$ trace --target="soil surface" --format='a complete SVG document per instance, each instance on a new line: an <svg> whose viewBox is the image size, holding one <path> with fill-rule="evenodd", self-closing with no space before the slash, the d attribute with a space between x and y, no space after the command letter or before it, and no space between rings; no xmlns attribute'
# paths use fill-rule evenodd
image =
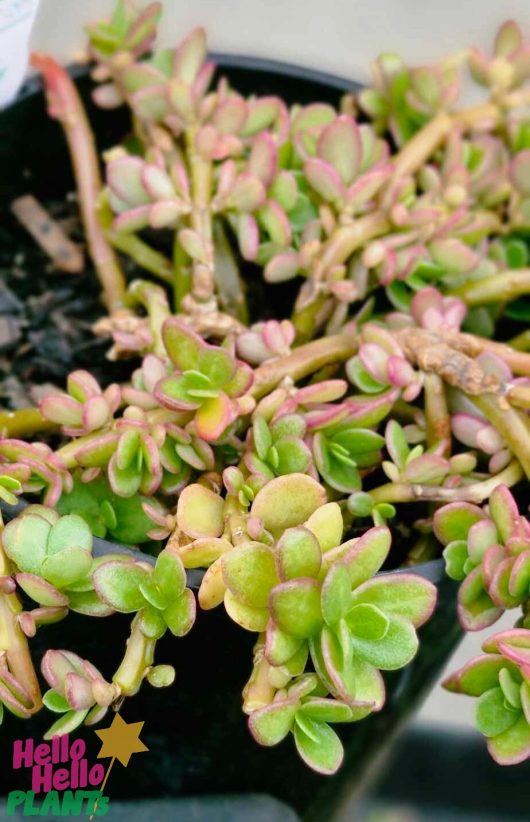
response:
<svg viewBox="0 0 530 822"><path fill-rule="evenodd" d="M33 405L52 388L64 388L68 373L75 368L87 368L104 386L113 381L124 381L135 365L135 361L109 362L106 358L110 340L95 337L92 331L93 324L104 312L100 299L100 288L90 260L85 256L85 266L82 274L69 274L58 271L40 247L10 213L0 226L0 406L18 408ZM64 201L43 203L51 216L63 224L71 238L82 245L82 233L77 214L77 205L73 196Z"/></svg>

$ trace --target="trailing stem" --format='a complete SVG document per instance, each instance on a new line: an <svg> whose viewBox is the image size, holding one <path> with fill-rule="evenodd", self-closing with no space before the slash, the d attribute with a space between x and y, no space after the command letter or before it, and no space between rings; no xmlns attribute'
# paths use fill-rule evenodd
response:
<svg viewBox="0 0 530 822"><path fill-rule="evenodd" d="M254 373L254 381L251 391L252 396L258 399L266 395L286 377L290 377L295 382L317 371L324 366L332 363L345 361L357 351L357 341L352 335L340 334L306 343L280 359L265 363L257 368Z"/></svg>
<svg viewBox="0 0 530 822"><path fill-rule="evenodd" d="M79 204L86 238L90 254L103 289L104 298L107 308L111 312L122 307L126 284L125 279L116 256L104 233L98 219L96 205L98 196L102 188L102 183L94 138L81 100L74 83L65 69L49 56L38 54L32 54L32 66L42 73L45 84L50 115L59 120L63 128L68 145L78 192Z"/></svg>
<svg viewBox="0 0 530 822"><path fill-rule="evenodd" d="M448 488L417 484L410 484L398 482L386 484L368 492L376 504L381 503L397 503L427 501L448 503L458 501L465 501L479 504L488 499L492 491L500 485L513 486L523 478L523 471L521 465L517 460L513 460L502 472L486 480L454 488Z"/></svg>
<svg viewBox="0 0 530 822"><path fill-rule="evenodd" d="M137 693L148 669L153 664L156 640L147 638L141 629L139 614L137 614L132 621L130 635L127 641L125 654L121 663L114 675L112 681L119 687L121 697L131 696Z"/></svg>
<svg viewBox="0 0 530 822"><path fill-rule="evenodd" d="M5 701L19 716L26 717L37 712L42 706L41 692L31 657L27 639L20 626L18 619L22 606L16 593L0 592L0 702ZM0 578L10 577L11 572L8 560L0 542ZM22 690L16 686L21 686Z"/></svg>

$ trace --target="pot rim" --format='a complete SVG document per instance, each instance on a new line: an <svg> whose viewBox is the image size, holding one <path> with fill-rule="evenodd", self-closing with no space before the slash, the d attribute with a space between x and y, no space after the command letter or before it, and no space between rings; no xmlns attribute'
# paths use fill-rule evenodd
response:
<svg viewBox="0 0 530 822"><path fill-rule="evenodd" d="M221 52L212 52L208 55L219 69L242 69L246 71L283 75L293 79L315 83L337 91L346 93L360 87L358 82L345 77L292 63L269 58ZM410 573L424 578L438 585L445 577L445 562L441 557L410 567L403 567L379 572L378 576L390 573ZM156 558L137 549L94 536L93 555L97 557L112 554L124 554L151 565L155 564ZM18 102L43 91L43 84L40 75L34 75L24 82L15 98L5 107L4 112ZM0 499L0 509L6 520L14 519L29 503L21 497L15 506L9 506ZM204 571L197 569L186 569L189 585L195 589L199 587ZM74 79L85 77L90 69L85 65L71 65L67 69Z"/></svg>

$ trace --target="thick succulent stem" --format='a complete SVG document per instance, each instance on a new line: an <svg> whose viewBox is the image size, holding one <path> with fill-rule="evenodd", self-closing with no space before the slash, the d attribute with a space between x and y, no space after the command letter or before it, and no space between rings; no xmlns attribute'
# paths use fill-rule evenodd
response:
<svg viewBox="0 0 530 822"><path fill-rule="evenodd" d="M131 283L127 296L127 302L130 304L140 303L146 310L149 320L149 325L153 341L152 350L156 355L165 358L166 352L162 337L162 328L164 321L170 317L170 310L165 292L163 288L150 282L142 280L137 280Z"/></svg>
<svg viewBox="0 0 530 822"><path fill-rule="evenodd" d="M236 259L229 242L222 222L218 219L213 222L214 254L215 264L214 268L216 285L221 309L233 316L244 325L249 323L249 315L246 300Z"/></svg>
<svg viewBox="0 0 530 822"><path fill-rule="evenodd" d="M212 164L198 153L195 146L196 129L190 127L186 134L186 145L191 181L191 190L193 205L190 217L190 225L202 239L206 252L206 259L202 261L194 260L191 288L191 295L195 304L207 307L214 299L215 290L212 219L210 207L212 180Z"/></svg>
<svg viewBox="0 0 530 822"><path fill-rule="evenodd" d="M516 409L512 408L505 397L494 394L485 394L472 398L474 403L503 438L510 449L520 462L527 477L530 478L530 421L527 415Z"/></svg>
<svg viewBox="0 0 530 822"><path fill-rule="evenodd" d="M386 484L368 492L376 504L381 503L400 503L426 501L441 502L467 501L479 504L488 499L492 491L499 485L513 486L523 478L523 471L521 465L517 460L513 460L502 472L483 481L461 486L456 488L450 488L398 482Z"/></svg>
<svg viewBox="0 0 530 822"><path fill-rule="evenodd" d="M371 240L386 233L391 228L385 211L376 211L357 219L350 224L339 226L325 242L307 281L302 287L296 302L292 319L300 340L307 340L316 333L322 323L321 315L330 297L325 279L327 272L331 269L346 262L353 252ZM324 316L323 322L329 317Z"/></svg>
<svg viewBox="0 0 530 822"><path fill-rule="evenodd" d="M512 348L522 352L530 352L530 330L526 329L519 334L512 338L508 341L508 345Z"/></svg>
<svg viewBox="0 0 530 822"><path fill-rule="evenodd" d="M393 160L394 169L392 179L395 180L412 174L422 166L449 134L453 126L453 120L448 113L441 111L408 141Z"/></svg>
<svg viewBox="0 0 530 822"><path fill-rule="evenodd" d="M173 283L173 265L169 259L149 245L134 233L122 233L112 230L114 217L106 196L100 196L97 203L98 217L106 238L115 249L127 255L141 268L149 272L168 285Z"/></svg>
<svg viewBox="0 0 530 822"><path fill-rule="evenodd" d="M443 381L437 374L426 374L424 384L425 413L427 428L427 443L429 447L443 441L445 444L444 455L448 456L450 452L451 442L451 423L445 393Z"/></svg>
<svg viewBox="0 0 530 822"><path fill-rule="evenodd" d="M449 292L449 294L462 300L469 306L475 306L501 302L507 302L530 292L530 268L523 268L497 273L492 276L469 282L462 286Z"/></svg>
<svg viewBox="0 0 530 822"><path fill-rule="evenodd" d="M57 425L45 419L38 408L31 407L10 411L0 411L0 435L11 438L22 438L30 436L40 432L53 431L57 430Z"/></svg>
<svg viewBox="0 0 530 822"><path fill-rule="evenodd" d="M107 308L111 312L122 306L126 283L116 256L105 235L97 217L96 204L102 185L95 142L86 113L76 88L67 71L48 55L32 54L32 66L42 73L45 83L50 115L60 121L67 139L77 187L79 202L84 229L90 254L103 289L104 298Z"/></svg>
<svg viewBox="0 0 530 822"><path fill-rule="evenodd" d="M121 697L131 696L137 693L140 688L147 670L153 663L156 640L146 637L142 631L138 613L133 620L131 627L131 634L127 641L126 650L123 659L112 680L119 688Z"/></svg>
<svg viewBox="0 0 530 822"><path fill-rule="evenodd" d="M23 687L31 699L31 705L24 706L28 714L35 714L42 706L42 699L39 685L30 653L27 639L18 622L18 617L22 610L22 606L16 593L0 593L0 652L4 652L9 672ZM10 575L11 571L8 559L0 542L0 577Z"/></svg>
<svg viewBox="0 0 530 822"><path fill-rule="evenodd" d="M254 382L250 393L257 399L266 395L286 377L290 377L295 382L317 371L324 366L336 362L343 362L356 353L358 346L356 338L350 334L340 334L309 342L299 347L285 357L265 363L257 368L254 373Z"/></svg>

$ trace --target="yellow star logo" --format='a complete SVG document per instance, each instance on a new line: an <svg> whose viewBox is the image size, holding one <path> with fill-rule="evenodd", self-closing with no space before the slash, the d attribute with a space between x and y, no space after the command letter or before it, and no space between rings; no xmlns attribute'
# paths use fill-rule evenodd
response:
<svg viewBox="0 0 530 822"><path fill-rule="evenodd" d="M145 722L127 723L121 718L120 714L116 714L110 727L100 730L95 731L96 735L102 740L103 744L96 758L112 757L113 759L118 759L123 766L127 767L132 754L142 752L148 751L147 746L138 738Z"/></svg>

